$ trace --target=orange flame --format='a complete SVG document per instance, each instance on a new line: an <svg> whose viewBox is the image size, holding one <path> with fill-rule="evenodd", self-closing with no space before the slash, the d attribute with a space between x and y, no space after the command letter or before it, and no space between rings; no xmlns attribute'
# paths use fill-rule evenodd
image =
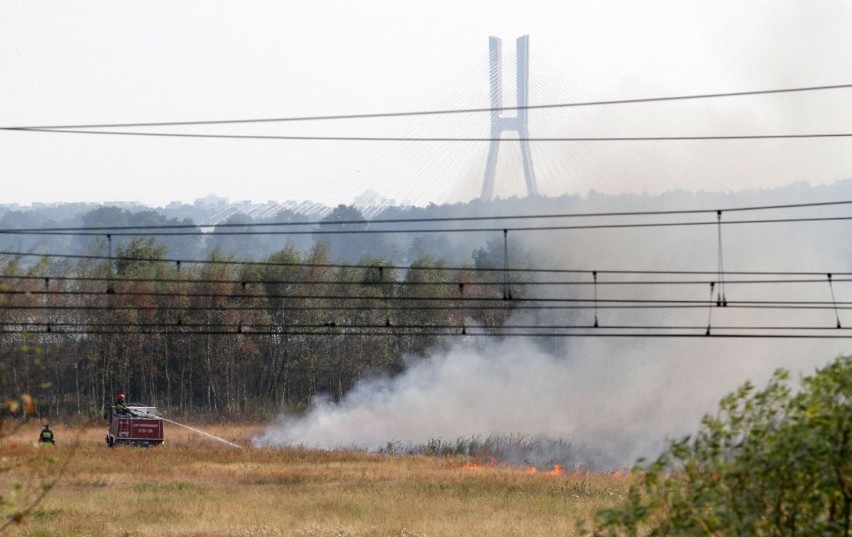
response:
<svg viewBox="0 0 852 537"><path fill-rule="evenodd" d="M548 476L556 476L564 474L562 466L558 464L554 464L552 471L542 472L543 475ZM534 466L530 466L525 469L525 472L531 474L536 474L540 471Z"/></svg>
<svg viewBox="0 0 852 537"><path fill-rule="evenodd" d="M553 469L552 471L544 473L546 474L544 475L551 476L557 476L562 474L563 472L562 466L558 464L554 464Z"/></svg>

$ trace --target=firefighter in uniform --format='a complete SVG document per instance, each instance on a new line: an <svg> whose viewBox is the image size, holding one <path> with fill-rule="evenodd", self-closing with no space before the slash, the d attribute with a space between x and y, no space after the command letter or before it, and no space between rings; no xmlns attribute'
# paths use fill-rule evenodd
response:
<svg viewBox="0 0 852 537"><path fill-rule="evenodd" d="M124 393L119 393L114 404L108 410L104 415L104 419L111 422L114 415L129 415L130 411L126 405L126 398Z"/></svg>
<svg viewBox="0 0 852 537"><path fill-rule="evenodd" d="M115 404L113 407L115 413L120 415L124 415L129 414L128 406L127 408L126 403L126 398L124 393L119 393Z"/></svg>
<svg viewBox="0 0 852 537"><path fill-rule="evenodd" d="M46 444L55 445L54 434L49 428L49 424L45 424L44 429L41 431L38 442L41 444Z"/></svg>

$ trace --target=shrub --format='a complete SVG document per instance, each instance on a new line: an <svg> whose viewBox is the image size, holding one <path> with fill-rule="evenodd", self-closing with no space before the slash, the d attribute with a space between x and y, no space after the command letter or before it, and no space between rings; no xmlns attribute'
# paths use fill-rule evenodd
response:
<svg viewBox="0 0 852 537"><path fill-rule="evenodd" d="M852 490L852 357L842 357L812 375L801 380L801 390L795 391L789 387L789 372L777 370L764 390L758 391L748 382L721 401L717 417L704 416L697 435L669 442L667 449L654 463L636 468L643 476L640 484L632 489L623 505L597 512L595 536L639 535L717 535L736 536L849 535Z"/></svg>

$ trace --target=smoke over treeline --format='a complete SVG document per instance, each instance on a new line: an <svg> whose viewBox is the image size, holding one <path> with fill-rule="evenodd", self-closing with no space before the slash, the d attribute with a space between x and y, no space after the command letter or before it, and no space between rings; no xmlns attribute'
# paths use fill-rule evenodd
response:
<svg viewBox="0 0 852 537"><path fill-rule="evenodd" d="M630 467L637 457L654 455L666 437L692 433L702 415L713 411L720 397L747 379L762 383L776 367L810 371L838 352L838 348L816 350L806 343L787 345L756 343L730 345L723 342L686 345L670 342L637 346L613 344L605 341L583 342L564 355L554 355L529 340L518 339L496 344L459 343L449 350L410 362L405 372L395 378L378 378L361 382L339 403L320 396L305 414L284 414L257 439L258 445L298 445L331 449L342 448L424 450L437 440L447 445L492 444L491 451L502 457L500 463L544 465L556 463L596 470Z"/></svg>
<svg viewBox="0 0 852 537"><path fill-rule="evenodd" d="M551 461L597 468L615 468L628 465L638 456L652 456L667 435L687 434L695 429L702 414L712 412L723 395L747 380L761 384L778 366L805 373L850 349L844 340L585 338L559 337L500 343L460 343L447 352L436 352L425 360L415 360L402 376L364 382L338 404L319 398L305 415L285 415L258 440L262 444L301 444L328 448L356 446L377 449L389 441L415 445L474 436L481 438L521 435L537 447L509 457L511 462ZM719 296L719 267L727 271L803 271L817 274L849 271L850 248L841 238L849 232L845 209L819 208L764 212L744 215L722 212L720 220L792 218L813 219L839 217L838 221L751 224L509 233L510 244L520 245L521 255L510 254L510 263L527 267L532 259L544 266L600 271L597 298L635 300L654 298L708 301ZM597 319L600 327L641 325L834 327L835 320L852 324L852 320L827 309L724 309L665 310L605 309L514 311L508 324L533 325L591 324ZM676 194L650 198L591 196L573 208L576 212L664 211L674 209L739 207L851 199L838 190L800 186L772 193ZM727 301L811 301L848 300L851 288L836 279L832 290L827 280L806 284L750 285L733 281L724 288ZM608 275L605 271L707 271L705 285L606 286L602 283L640 277ZM592 285L572 287L527 286L524 297L593 299ZM583 219L586 224L630 223L640 221L630 217ZM536 214L556 214L548 199L536 204ZM690 217L655 216L655 222L699 221ZM717 284L711 296L709 282Z"/></svg>
<svg viewBox="0 0 852 537"><path fill-rule="evenodd" d="M116 261L43 259L7 255L3 258L0 384L4 393L35 392L49 413L85 412L104 405L118 389L167 411L282 417L259 439L260 443L369 448L463 438L521 435L543 449L519 457L618 468L655 449L664 435L688 433L721 395L747 379L759 382L778 366L806 372L848 350L843 340L699 339L538 337L529 339L439 334L435 327L469 327L502 334L504 326L591 326L670 325L703 326L829 326L852 323L845 310L704 308L671 310L599 309L518 309L519 301L503 300L508 287L514 298L629 299L665 298L710 301L709 286L723 257L725 271L807 271L819 274L851 272L846 220L717 226L707 225L629 229L517 230L489 233L440 233L427 231L388 235L303 235L298 243L279 237L252 243L237 236L196 235L188 239L218 242L199 265L166 263L161 258L190 259L191 251L158 237L116 241ZM602 196L527 199L387 211L382 217L441 217L722 208L852 199L852 181L828 187L795 186L773 191L718 194L674 193L661 196ZM737 283L728 275L727 300L848 301L852 288L843 280L764 286ZM705 271L701 285L614 285L617 270ZM589 279L589 272L571 276L517 272L504 287L501 274L481 270L506 266L513 268L569 268L600 272L596 284L542 284L551 279ZM842 217L848 211L844 206L761 212L760 219ZM344 207L328 215L345 223L359 218L352 208ZM578 221L592 224L636 221L634 217L596 217ZM660 215L655 221L670 222L709 217ZM79 248L103 249L104 244L77 238ZM493 310L466 308L476 297ZM332 266L340 261L363 263L365 268ZM382 229L372 223L338 224L333 225ZM733 212L722 212L721 220L744 218ZM558 220L535 220L542 227ZM453 309L416 308L429 304Z"/></svg>
<svg viewBox="0 0 852 537"><path fill-rule="evenodd" d="M242 259L262 259L291 245L306 253L318 242L329 242L333 259L355 263L365 255L383 258L403 265L426 255L455 265L469 263L473 252L490 239L501 239L499 233L443 233L425 231L439 226L428 221L405 225L412 233L383 235L352 240L353 236L311 235L316 226L290 227L300 235L214 235L211 220L230 225L230 231L246 231L249 224L290 223L363 219L365 226L372 230L400 228L399 224L374 224L370 219L446 218L648 210L699 209L852 199L852 179L830 185L812 186L802 183L776 189L729 192L699 192L677 191L659 195L607 195L594 193L546 198L513 198L419 207L393 206L381 209L368 206L342 206L334 208L309 204L307 213L299 212L299 206L257 216L239 213L239 206L218 198L198 200L194 205L179 204L157 209L128 204L119 207L76 204L25 207L0 205L0 229L26 229L46 227L97 227L103 233L95 236L19 234L0 234L0 251L43 252L58 254L106 254L106 236L112 226L196 226L189 234L158 237L158 242L167 245L169 257L181 259L202 259L216 252ZM596 245L602 234L584 233L532 233L511 235L510 242L539 243L538 254L563 253L566 247L576 253L586 241ZM618 241L618 231L615 239L602 242L626 258L635 254L623 248L643 243L626 231ZM133 238L114 234L113 248L129 243ZM824 230L797 228L794 234L815 232L815 236L822 235ZM674 255L675 249L658 252L664 262ZM849 248L837 243L838 253L848 256ZM617 262L620 258L605 250L607 261ZM439 227L452 228L458 224L446 224ZM536 220L542 225L554 221ZM705 237L713 239L713 229ZM231 215L218 220L220 214ZM690 232L690 240L697 236ZM542 264L552 259L541 259Z"/></svg>

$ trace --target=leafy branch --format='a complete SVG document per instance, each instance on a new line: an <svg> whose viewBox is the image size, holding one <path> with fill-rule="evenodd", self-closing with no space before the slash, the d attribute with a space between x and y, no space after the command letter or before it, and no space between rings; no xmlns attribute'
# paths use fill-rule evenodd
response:
<svg viewBox="0 0 852 537"><path fill-rule="evenodd" d="M789 387L789 372L777 370L764 390L758 391L748 382L722 400L717 416L704 416L696 436L670 441L666 450L653 463L636 468L643 477L640 485L632 488L624 504L597 512L595 536L673 535L780 536L807 535L846 536L850 535L850 509L852 499L852 357L841 357L811 376L803 378L799 391Z"/></svg>

